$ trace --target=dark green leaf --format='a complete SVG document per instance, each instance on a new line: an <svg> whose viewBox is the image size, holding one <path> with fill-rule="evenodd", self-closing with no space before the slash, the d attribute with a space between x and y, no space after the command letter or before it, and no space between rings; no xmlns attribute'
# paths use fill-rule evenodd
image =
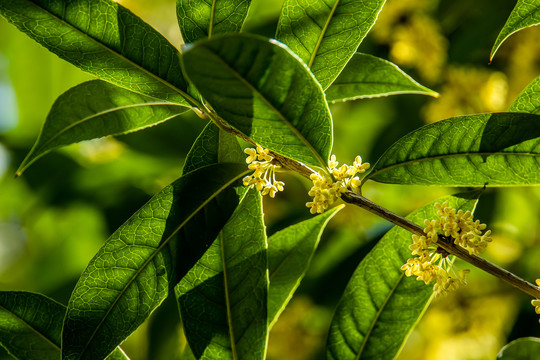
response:
<svg viewBox="0 0 540 360"><path fill-rule="evenodd" d="M386 0L285 0L279 20L276 38L285 44L307 64L323 88L328 88L336 78L356 51L359 45L371 28Z"/></svg>
<svg viewBox="0 0 540 360"><path fill-rule="evenodd" d="M55 102L46 120L36 143L19 168L17 175L21 174L29 165L51 150L61 146L109 135L117 135L137 131L160 123L170 119L186 111L184 106L162 101L132 92L100 80L94 80L79 85L62 94Z"/></svg>
<svg viewBox="0 0 540 360"><path fill-rule="evenodd" d="M334 102L376 97L385 96L396 94L420 94L434 96L438 96L437 93L419 84L394 64L390 62L368 54L356 53L352 58L339 76L326 91L327 101Z"/></svg>
<svg viewBox="0 0 540 360"><path fill-rule="evenodd" d="M182 58L186 73L221 118L259 144L280 154L312 166L326 166L332 144L332 125L330 113L323 92L311 74L305 67L287 48L275 41L251 35L241 34L229 34L198 42L187 48Z"/></svg>
<svg viewBox="0 0 540 360"><path fill-rule="evenodd" d="M79 280L69 302L63 332L63 359L95 359L104 357L136 329L167 296L169 287L174 286L182 275L202 256L200 249L193 250L193 254L183 247L184 239L177 240L177 236L185 233L179 231L185 226L192 226L203 234L213 228L212 220L216 212L222 217L224 212L231 214L239 200L232 186L249 172L244 165L230 164L217 164L201 168L185 175L156 195L112 235L91 261ZM227 192L232 192L230 201L215 204L209 209L205 208L216 196ZM202 227L189 221L200 212L205 212L210 226ZM207 244L190 244L203 249Z"/></svg>
<svg viewBox="0 0 540 360"><path fill-rule="evenodd" d="M427 286L413 277L406 277L400 267L412 256L409 247L412 243L411 233L399 227L395 226L385 235L361 262L355 271L339 303L331 324L327 345L327 359L345 360L376 359L380 360L394 359L408 336L421 317L430 302L432 294L432 285ZM449 205L457 209L473 211L479 192L441 198L437 202L448 201ZM416 223L423 226L424 219L435 219L437 208L431 203L410 214L407 218Z"/></svg>
<svg viewBox="0 0 540 360"><path fill-rule="evenodd" d="M525 338L520 338L513 341L504 346L498 354L496 359L505 360L531 360L537 358L540 353L540 338L528 337L523 337Z"/></svg>
<svg viewBox="0 0 540 360"><path fill-rule="evenodd" d="M197 358L219 359L265 359L267 336L267 295L268 285L267 262L267 247L265 231L262 216L262 202L258 191L250 190L216 240L196 265L188 273L176 287L176 293L187 339L193 352Z"/></svg>
<svg viewBox="0 0 540 360"><path fill-rule="evenodd" d="M235 136L220 129L210 121L196 140L186 158L183 170L184 174L204 166L219 163L241 163L245 164L245 160L246 156L240 147Z"/></svg>
<svg viewBox="0 0 540 360"><path fill-rule="evenodd" d="M124 7L110 0L1 0L0 5L0 13L10 22L33 39L54 53L78 67L98 77L135 92L177 103L187 105L187 84L183 77L179 64L178 51L160 34Z"/></svg>
<svg viewBox="0 0 540 360"><path fill-rule="evenodd" d="M343 208L343 204L329 210L322 214L286 228L276 233L269 238L268 243L268 266L270 277L270 284L268 298L268 317L270 326L275 322L284 309L306 273L323 231L327 223L337 212Z"/></svg>
<svg viewBox="0 0 540 360"><path fill-rule="evenodd" d="M503 42L514 33L528 27L540 24L540 1L536 0L517 0L516 4L503 28L499 34L492 49L490 56L490 60L492 60L495 54Z"/></svg>
<svg viewBox="0 0 540 360"><path fill-rule="evenodd" d="M28 292L5 291L0 293L0 343L11 355L20 360L36 360L61 359L61 339L62 325L66 309L64 305L42 295ZM118 348L108 356L106 360L117 360L128 359L121 349Z"/></svg>
<svg viewBox="0 0 540 360"><path fill-rule="evenodd" d="M540 115L540 77L538 77L530 83L518 96L513 103L509 109L510 112L522 112Z"/></svg>
<svg viewBox="0 0 540 360"><path fill-rule="evenodd" d="M179 26L185 43L190 43L196 40L222 33L239 32L241 29L248 12L251 0L177 0L177 14Z"/></svg>
<svg viewBox="0 0 540 360"><path fill-rule="evenodd" d="M540 183L540 116L529 114L506 113L461 116L437 122L423 127L402 137L387 150L376 163L372 171L366 178L385 183L465 186L496 186L531 185Z"/></svg>

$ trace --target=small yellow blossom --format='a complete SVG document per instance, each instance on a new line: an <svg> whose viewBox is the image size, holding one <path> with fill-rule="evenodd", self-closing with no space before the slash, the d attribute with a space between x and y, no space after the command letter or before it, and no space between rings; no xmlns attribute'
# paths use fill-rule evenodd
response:
<svg viewBox="0 0 540 360"><path fill-rule="evenodd" d="M482 235L482 231L486 228L486 224L481 224L478 220L474 221L471 212L453 209L446 202L442 204L435 203L439 220L424 220L424 236L412 235L413 244L408 247L416 257L408 260L401 268L407 276L415 275L417 280L424 281L426 285L435 280L434 290L437 295L443 295L455 290L461 285L466 284L465 277L469 270L454 271L453 262L448 259L448 254L437 245L440 236L452 238L454 244L461 246L471 254L477 255L482 252L491 240L489 230Z"/></svg>
<svg viewBox="0 0 540 360"><path fill-rule="evenodd" d="M243 185L251 188L255 187L263 195L270 195L270 197L274 198L276 193L284 190L284 182L275 180L275 170L281 167L269 153L269 150L265 149L258 145L256 148L247 148L243 151L249 156L245 159L249 169L254 170L253 174L247 176L243 178Z"/></svg>
<svg viewBox="0 0 540 360"><path fill-rule="evenodd" d="M308 194L313 197L313 201L305 203L308 208L309 206L311 214L322 213L346 191L358 188L361 184L360 179L355 174L364 173L369 167L370 163L362 163L361 157L357 156L352 166L344 164L340 166L336 159L336 155L331 155L330 159L328 162L328 168L330 176L321 172L312 174L309 178L313 181L313 185Z"/></svg>
<svg viewBox="0 0 540 360"><path fill-rule="evenodd" d="M533 299L531 302L531 303L535 308L535 310L536 314L540 314L540 299ZM536 283L539 288L540 286L540 279L536 279ZM540 323L540 320L539 321Z"/></svg>

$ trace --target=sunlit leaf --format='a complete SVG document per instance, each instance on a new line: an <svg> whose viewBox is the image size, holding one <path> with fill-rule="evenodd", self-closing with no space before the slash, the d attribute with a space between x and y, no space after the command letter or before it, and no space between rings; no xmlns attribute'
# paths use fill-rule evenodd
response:
<svg viewBox="0 0 540 360"><path fill-rule="evenodd" d="M510 112L522 112L540 115L540 77L538 77L530 83L518 96L512 104L509 109Z"/></svg>
<svg viewBox="0 0 540 360"><path fill-rule="evenodd" d="M351 59L339 76L326 91L327 101L334 102L376 97L385 96L396 94L420 94L434 96L438 96L437 93L421 85L391 62L368 54L356 53Z"/></svg>
<svg viewBox="0 0 540 360"><path fill-rule="evenodd" d="M14 291L2 291L0 295L0 344L15 358L21 360L39 360L60 359L61 355L61 338L62 326L66 308L65 306L43 295L34 293ZM106 360L117 360L128 359L119 347L108 356Z"/></svg>
<svg viewBox="0 0 540 360"><path fill-rule="evenodd" d="M399 268L412 256L409 247L412 243L410 232L399 227L395 226L382 238L361 262L352 276L338 305L332 321L327 343L327 359L344 360L376 359L381 360L394 359L427 307L432 297L432 285L427 286L413 277L406 277L404 272ZM479 192L474 193L451 196L436 200L441 203L447 201L453 208L473 211ZM433 202L410 214L407 219L423 226L424 219L436 218L436 209Z"/></svg>
<svg viewBox="0 0 540 360"><path fill-rule="evenodd" d="M29 165L48 152L58 147L86 140L102 137L108 135L116 135L129 133L155 125L170 119L186 111L185 106L162 101L132 92L100 80L94 80L79 85L62 94L54 103L49 113L36 143L19 168L17 175L21 174Z"/></svg>
<svg viewBox="0 0 540 360"><path fill-rule="evenodd" d="M525 338L520 338L513 341L504 346L498 354L496 359L505 360L531 360L536 358L540 352L540 338L530 337L523 337Z"/></svg>
<svg viewBox="0 0 540 360"><path fill-rule="evenodd" d="M136 329L167 296L169 288L177 283L177 272L186 272L202 254L197 251L188 252L181 239L177 243L176 236L184 226L193 226L201 232L213 231L214 226L211 222L206 226L188 223L197 213L208 211L207 218L211 221L214 213L231 213L236 207L234 200L239 201L232 185L247 173L245 165L231 164L214 164L188 173L156 195L112 235L91 261L79 280L72 294L64 323L62 352L65 359L95 359L104 357ZM221 203L221 210L213 206L208 210L205 206L224 191L232 193L228 201ZM192 246L204 248L206 244L192 244Z"/></svg>
<svg viewBox="0 0 540 360"><path fill-rule="evenodd" d="M259 144L280 154L309 165L325 167L332 145L332 126L330 113L322 90L308 70L288 49L278 42L247 34L229 34L198 42L191 46L187 47L182 58L186 72L191 80L220 117Z"/></svg>
<svg viewBox="0 0 540 360"><path fill-rule="evenodd" d="M356 51L361 42L373 25L386 0L285 0L279 20L276 38L285 44L307 64L321 85L325 89L333 82Z"/></svg>
<svg viewBox="0 0 540 360"><path fill-rule="evenodd" d="M265 227L263 223L261 197L257 191L251 189L246 196L211 247L175 288L186 336L193 352L197 358L218 359L265 359L267 335L267 299L268 283Z"/></svg>
<svg viewBox="0 0 540 360"><path fill-rule="evenodd" d="M492 60L495 54L503 42L514 33L528 27L540 24L540 0L517 0L516 4L503 28L499 34L491 51L490 60Z"/></svg>
<svg viewBox="0 0 540 360"><path fill-rule="evenodd" d="M111 0L1 0L0 5L0 13L10 22L33 39L54 53L78 67L98 77L135 92L181 104L188 105L186 98L187 84L183 77L179 64L178 51L159 33L128 10Z"/></svg>
<svg viewBox="0 0 540 360"><path fill-rule="evenodd" d="M374 166L372 172L365 178L385 183L465 186L496 186L531 185L540 183L540 115L509 113L496 113L461 116L440 121L420 128L404 136L391 146L381 157Z"/></svg>
<svg viewBox="0 0 540 360"><path fill-rule="evenodd" d="M222 33L239 32L243 24L248 12L251 0L177 0L177 13L178 21L184 42L189 43L202 38L209 37Z"/></svg>
<svg viewBox="0 0 540 360"><path fill-rule="evenodd" d="M269 238L268 243L268 265L270 280L270 284L268 298L268 317L270 326L275 322L288 303L306 273L323 231L328 221L344 206L342 205L333 208L320 215L290 226L276 233Z"/></svg>

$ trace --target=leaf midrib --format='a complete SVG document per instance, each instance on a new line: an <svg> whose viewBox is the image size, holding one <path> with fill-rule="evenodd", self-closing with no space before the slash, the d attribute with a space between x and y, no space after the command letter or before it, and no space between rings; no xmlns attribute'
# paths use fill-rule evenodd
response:
<svg viewBox="0 0 540 360"><path fill-rule="evenodd" d="M395 82L381 82L369 81L347 82L337 82L338 80L331 85L331 89L333 87L347 86L368 85L396 85L405 86L405 85L413 87L417 89L417 88L422 87L420 84L420 86L410 81L406 84L399 83Z"/></svg>
<svg viewBox="0 0 540 360"><path fill-rule="evenodd" d="M211 11L210 21L209 25L208 38L211 38L212 36L212 35L214 24L215 9L217 0L213 0L212 2Z"/></svg>
<svg viewBox="0 0 540 360"><path fill-rule="evenodd" d="M247 170L235 176L219 188L196 208L182 223L178 225L176 229L165 239L161 243L154 252L141 266L134 274L124 288L119 293L119 294L104 315L101 321L97 324L95 329L89 338L84 348L80 353L79 359L82 358L88 347L97 333L98 331L105 322L112 310L120 300L121 297L133 283L138 276L154 258L159 253L187 222L214 198L226 188L236 181L236 180L249 173L252 170Z"/></svg>
<svg viewBox="0 0 540 360"><path fill-rule="evenodd" d="M26 2L30 3L30 5L44 12L54 19L66 26L70 28L77 33L97 44L108 52L117 56L126 62L130 64L142 72L148 75L180 95L185 98L188 103L192 102L194 104L198 104L192 97L169 82L150 71L126 57L122 54L115 51L104 44L97 39L94 38L88 34L85 33L80 29L61 18L47 9L27 0ZM116 7L120 7L120 4L115 3ZM65 4L63 4L63 10L65 13ZM171 44L170 46L174 48ZM127 90L134 91L129 89ZM143 94L147 96L149 95Z"/></svg>
<svg viewBox="0 0 540 360"><path fill-rule="evenodd" d="M316 56L328 29L330 23L332 19L340 0L336 0L336 1L328 16L324 26L321 30L321 33L318 39L315 47L308 63L308 67L311 68L315 60Z"/></svg>
<svg viewBox="0 0 540 360"><path fill-rule="evenodd" d="M231 349L233 360L238 360L238 355L237 351L233 325L232 312L231 303L229 293L229 286L225 253L225 248L223 230L221 230L219 235L220 237L220 247L221 257L223 276L224 288L226 308L227 318L228 331L231 345Z"/></svg>
<svg viewBox="0 0 540 360"><path fill-rule="evenodd" d="M400 275L395 284L386 297L382 305L378 310L365 335L363 341L359 350L355 358L357 360L359 360L373 330L378 319L382 313L396 289L399 285L404 277L404 273L401 272Z"/></svg>
<svg viewBox="0 0 540 360"><path fill-rule="evenodd" d="M215 52L210 47L206 47L209 53L213 56L228 69L229 69L236 78L247 87L265 103L272 112L274 112L284 124L288 126L291 131L295 134L297 138L301 140L314 156L320 164L321 164L322 168L326 168L325 162L311 144L285 117L279 110L275 108L269 100L262 94L249 82L243 77L233 68L226 62Z"/></svg>
<svg viewBox="0 0 540 360"><path fill-rule="evenodd" d="M45 340L49 343L55 348L60 351L61 349L59 345L53 342L53 340L48 337L37 330L34 326L29 323L24 319L10 310L1 305L0 304L0 309L4 310L8 313L13 315L14 317L18 319L23 323L30 329L39 336Z"/></svg>
<svg viewBox="0 0 540 360"><path fill-rule="evenodd" d="M406 166L415 163L429 162L435 160L441 159L458 157L479 156L534 156L540 156L540 154L536 153L510 152L466 152L468 153L449 154L425 157L417 159L401 162L394 164L373 172L369 174L364 178L363 182L381 173L391 170L395 168Z"/></svg>
<svg viewBox="0 0 540 360"><path fill-rule="evenodd" d="M108 109L91 115L83 118L71 124L63 129L57 133L47 141L40 146L37 150L36 148L35 153L48 145L53 141L59 137L64 134L69 130L86 122L102 116L127 109L148 106L169 106L186 107L188 106L175 103L165 102L152 102L150 103L141 103L126 105ZM167 119L179 115L175 114L165 119Z"/></svg>

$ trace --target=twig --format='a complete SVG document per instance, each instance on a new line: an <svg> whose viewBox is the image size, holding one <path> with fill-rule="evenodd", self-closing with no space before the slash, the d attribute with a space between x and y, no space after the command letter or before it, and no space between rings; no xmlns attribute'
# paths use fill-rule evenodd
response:
<svg viewBox="0 0 540 360"><path fill-rule="evenodd" d="M439 236L439 240L437 241L437 245L449 253L495 276L535 298L540 299L540 288L522 279L510 272L484 259L474 255L469 254L469 252L460 246ZM376 204L362 196L351 191L349 191L342 195L342 199L347 202L356 205L409 231L419 236L425 235L422 227Z"/></svg>
<svg viewBox="0 0 540 360"><path fill-rule="evenodd" d="M474 255L469 254L467 250L439 236L439 240L436 244L449 253L497 277L511 285L535 298L540 299L540 287L534 285L522 279L510 272L484 259ZM423 227L380 206L366 198L352 191L348 191L342 195L342 199L346 202L356 205L376 215L419 236L424 235ZM275 158L286 168L298 173L308 179L314 171L308 167L301 163L273 152L270 154ZM211 110L207 113L214 122L219 127L225 131L235 135L256 146L256 143L244 134L232 127L224 121Z"/></svg>

